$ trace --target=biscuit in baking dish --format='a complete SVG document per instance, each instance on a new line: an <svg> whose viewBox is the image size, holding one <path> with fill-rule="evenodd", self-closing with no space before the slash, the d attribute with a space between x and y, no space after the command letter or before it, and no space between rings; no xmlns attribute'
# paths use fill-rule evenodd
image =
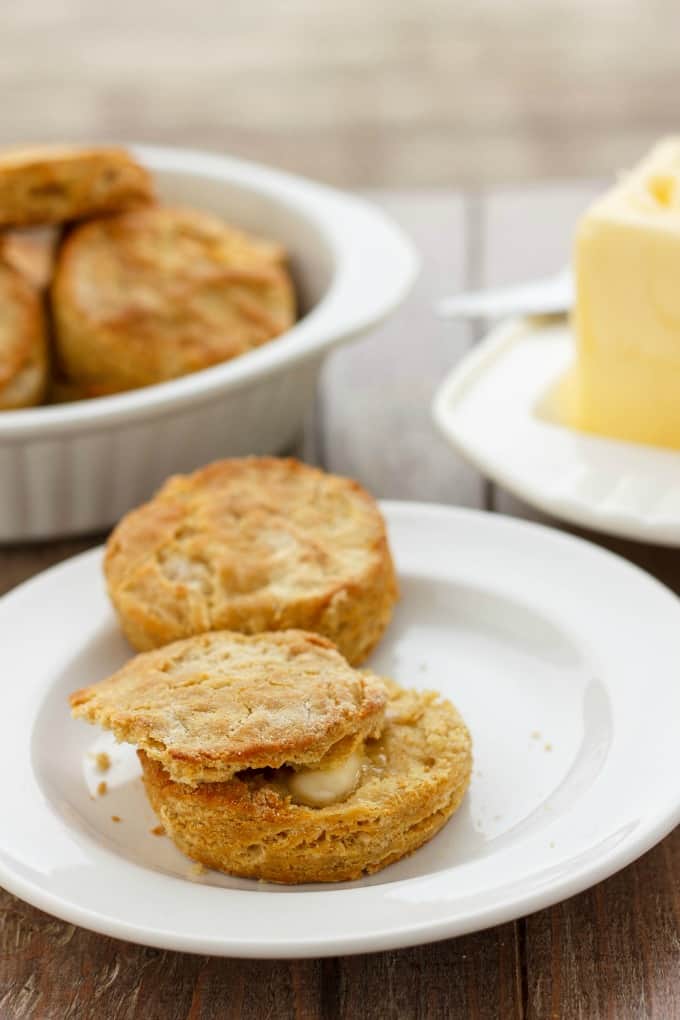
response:
<svg viewBox="0 0 680 1020"><path fill-rule="evenodd" d="M120 391L168 380L223 362L272 340L291 326L295 318L294 290L280 246L244 235L214 216L196 210L153 206L84 223L71 231L60 248L52 290L56 350L61 374L70 382L93 384Z"/></svg>
<svg viewBox="0 0 680 1020"><path fill-rule="evenodd" d="M44 293L47 289L52 277L57 239L55 229L42 229L7 231L0 235L0 259L18 271L36 289Z"/></svg>
<svg viewBox="0 0 680 1020"><path fill-rule="evenodd" d="M183 852L201 864L241 876L290 883L351 880L376 871L415 850L438 831L460 804L469 782L472 760L470 734L455 708L432 692L405 691L393 683L350 669L328 642L318 636L292 631L248 637L226 633L203 635L139 656L113 677L71 696L73 714L109 728L120 738L137 744L147 795L165 830Z"/></svg>
<svg viewBox="0 0 680 1020"><path fill-rule="evenodd" d="M329 761L339 749L349 753L353 745L381 728L387 692L379 680L353 670L329 641L317 635L291 630L251 636L228 632L206 634L136 656L112 677L71 694L70 701L74 715L110 729L119 740L136 744L151 759L160 761L172 779L191 785L228 779L241 769L285 765L300 766L327 756Z"/></svg>
<svg viewBox="0 0 680 1020"><path fill-rule="evenodd" d="M389 621L398 592L384 521L373 498L355 482L334 476L291 459L249 458L219 461L189 475L169 479L151 501L126 515L108 538L104 567L109 593L127 638L140 651L205 631L223 629L252 633L295 627L319 633L331 639L353 666L364 660L381 637Z"/></svg>
<svg viewBox="0 0 680 1020"><path fill-rule="evenodd" d="M35 405L41 402L46 388L48 360L45 319L40 294L24 277L19 271L0 259L0 410L16 409Z"/></svg>
<svg viewBox="0 0 680 1020"><path fill-rule="evenodd" d="M0 150L0 227L56 224L130 208L153 200L151 176L125 149L111 147L93 148L45 145L28 148L13 148Z"/></svg>
<svg viewBox="0 0 680 1020"><path fill-rule="evenodd" d="M159 762L139 750L146 793L166 832L186 855L206 866L244 877L287 883L347 881L375 872L415 851L439 831L460 804L469 783L472 761L470 735L456 708L433 693L405 690L389 683L390 703L381 736L367 739L360 750L357 779L344 799L315 806L300 801L291 790L291 776L300 776L288 769L243 770L228 782L200 784L195 790L172 780Z"/></svg>

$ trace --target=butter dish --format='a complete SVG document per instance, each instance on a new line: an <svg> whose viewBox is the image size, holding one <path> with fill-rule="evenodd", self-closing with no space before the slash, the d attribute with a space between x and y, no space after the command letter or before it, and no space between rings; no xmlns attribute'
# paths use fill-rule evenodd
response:
<svg viewBox="0 0 680 1020"><path fill-rule="evenodd" d="M574 344L572 329L564 319L515 319L498 326L455 367L438 389L431 408L435 422L454 448L487 477L539 510L570 523L617 536L667 546L680 546L680 451L605 438L570 428L560 419L557 396L573 360Z"/></svg>

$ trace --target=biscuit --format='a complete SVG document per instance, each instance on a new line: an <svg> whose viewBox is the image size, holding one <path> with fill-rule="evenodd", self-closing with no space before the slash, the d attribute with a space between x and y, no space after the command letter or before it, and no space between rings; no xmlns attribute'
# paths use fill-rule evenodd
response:
<svg viewBox="0 0 680 1020"><path fill-rule="evenodd" d="M253 238L231 228L215 216L193 210L153 206L85 223L70 231L59 252L52 289L56 349L61 374L69 381L121 391L172 379L228 360L270 341L294 324L295 295L280 246Z"/></svg>
<svg viewBox="0 0 680 1020"><path fill-rule="evenodd" d="M151 501L126 515L108 538L104 566L108 590L127 638L140 651L209 630L232 630L248 633L295 628L316 632L332 640L353 666L364 660L380 639L390 619L398 591L384 521L373 498L355 482L331 475L291 459L255 457L216 462L190 475L170 478Z"/></svg>
<svg viewBox="0 0 680 1020"><path fill-rule="evenodd" d="M51 281L54 263L56 243L55 231L49 230L8 231L0 235L0 259L21 273L34 288L45 293Z"/></svg>
<svg viewBox="0 0 680 1020"><path fill-rule="evenodd" d="M118 740L137 744L150 759L158 760L171 778L188 785L228 779L243 768L297 766L335 757L339 745L345 754L369 734L380 732L387 695L383 684L375 678L353 671L329 641L298 630L251 636L226 632L207 634L137 656L111 677L70 695L73 715L111 730Z"/></svg>
<svg viewBox="0 0 680 1020"><path fill-rule="evenodd" d="M160 763L139 750L146 793L167 834L186 855L206 866L240 876L288 883L349 881L377 871L413 852L438 832L460 804L469 782L472 762L470 735L456 708L433 693L403 690L390 682L390 703L381 737L366 739L358 784L345 800L318 808L296 803L286 788L286 770L242 771L228 782L200 784L195 790L173 781Z"/></svg>
<svg viewBox="0 0 680 1020"><path fill-rule="evenodd" d="M35 405L41 402L46 388L48 363L45 319L40 295L16 269L0 259L0 410L16 409Z"/></svg>
<svg viewBox="0 0 680 1020"><path fill-rule="evenodd" d="M0 227L56 224L130 208L151 201L153 197L151 178L148 172L136 162L128 152L120 148L87 148L72 146L37 146L29 148L15 148L0 150Z"/></svg>

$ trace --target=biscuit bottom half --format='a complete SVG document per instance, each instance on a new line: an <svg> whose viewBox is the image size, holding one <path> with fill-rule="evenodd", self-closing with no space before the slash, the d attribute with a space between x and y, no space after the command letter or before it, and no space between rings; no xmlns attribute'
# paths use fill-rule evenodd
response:
<svg viewBox="0 0 680 1020"><path fill-rule="evenodd" d="M245 770L226 783L202 783L194 787L173 781L158 762L139 751L147 795L168 834L184 854L206 866L239 876L288 883L349 881L379 870L416 850L439 831L460 804L469 783L472 764L470 735L461 717L449 702L440 700L435 693L403 690L390 682L390 703L385 726L379 739L369 739L364 743L363 764L356 789L342 802L315 809L295 802L286 786L291 769Z"/></svg>

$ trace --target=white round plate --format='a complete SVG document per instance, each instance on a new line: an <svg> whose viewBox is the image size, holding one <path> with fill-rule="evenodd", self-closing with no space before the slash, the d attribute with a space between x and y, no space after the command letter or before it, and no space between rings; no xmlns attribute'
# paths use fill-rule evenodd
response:
<svg viewBox="0 0 680 1020"><path fill-rule="evenodd" d="M438 390L433 405L433 415L441 431L454 447L483 473L521 499L558 518L599 531L649 543L680 547L680 452L589 435L567 427L556 420L550 398L573 358L574 340L566 320L515 320L496 329L456 366Z"/></svg>
<svg viewBox="0 0 680 1020"><path fill-rule="evenodd" d="M404 593L391 627L371 665L407 685L440 690L460 707L474 738L475 767L471 787L458 813L435 839L408 858L365 880L336 886L282 887L205 872L199 876L167 838L150 833L156 822L144 796L134 751L68 715L67 693L110 673L130 655L106 599L100 573L101 550L89 552L34 578L0 601L4 683L0 695L0 790L4 818L0 831L0 882L13 893L66 920L109 935L160 947L222 955L261 957L322 956L393 948L444 938L499 923L556 902L613 873L652 846L680 820L680 683L680 602L660 584L626 562L585 542L535 525L478 512L416 504L387 503L384 507ZM95 796L99 779L91 754L107 750L113 761L106 795Z"/></svg>

